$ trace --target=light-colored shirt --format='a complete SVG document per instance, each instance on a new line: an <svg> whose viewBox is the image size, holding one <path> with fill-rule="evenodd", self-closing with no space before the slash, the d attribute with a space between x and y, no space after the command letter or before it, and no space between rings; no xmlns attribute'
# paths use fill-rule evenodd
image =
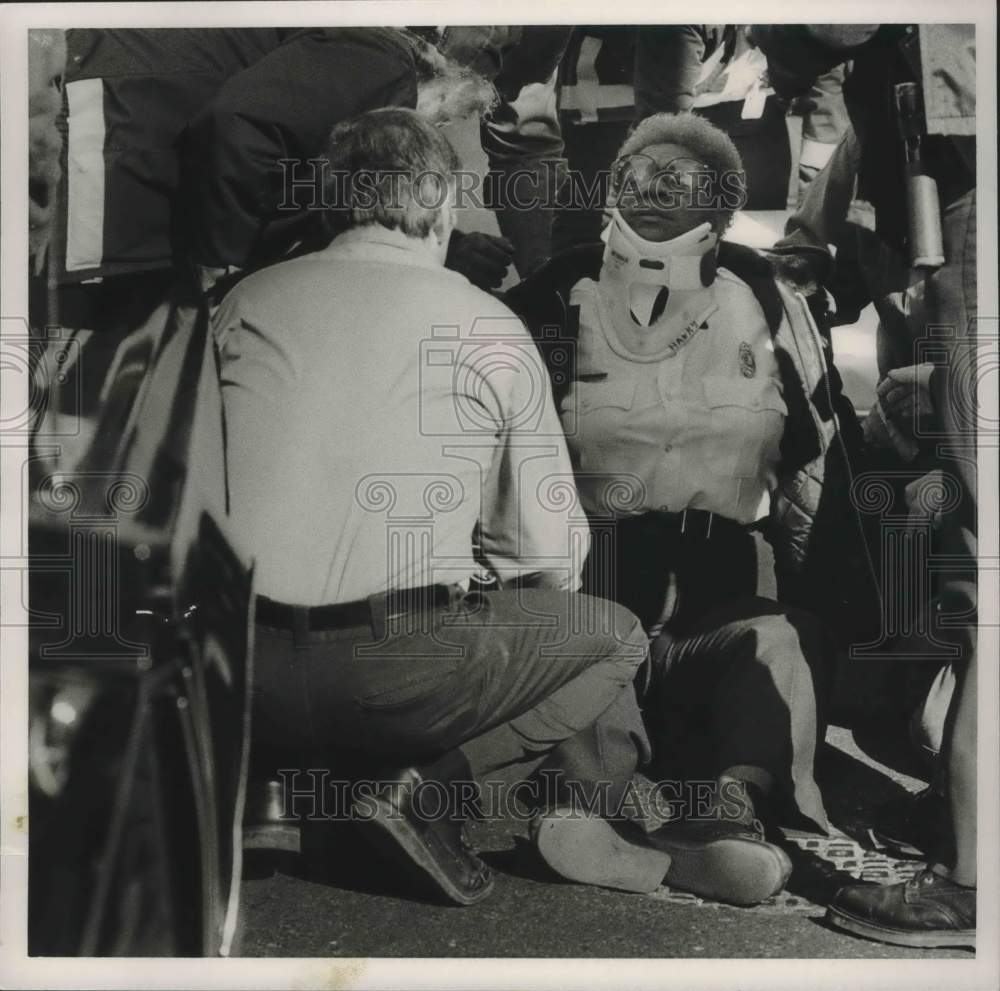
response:
<svg viewBox="0 0 1000 991"><path fill-rule="evenodd" d="M588 513L622 516L654 511L677 513L689 508L710 511L746 525L766 514L778 462L786 408L771 336L763 312L748 286L722 268L711 288L693 294L677 325L677 335L666 335L665 357L634 356L617 333L608 308L616 304L599 283L583 279L572 291L570 305L580 307L575 379L561 405L561 415L573 457L581 499Z"/></svg>
<svg viewBox="0 0 1000 991"><path fill-rule="evenodd" d="M589 537L573 486L573 474L544 366L526 329L504 305L439 264L423 243L375 225L344 232L327 249L251 274L226 297L213 319L219 349L226 425L230 509L244 556L255 559L257 591L279 601L311 606L357 600L385 590L466 581L476 568L471 547L477 522L483 557L502 582L516 578L551 587L577 587Z"/></svg>

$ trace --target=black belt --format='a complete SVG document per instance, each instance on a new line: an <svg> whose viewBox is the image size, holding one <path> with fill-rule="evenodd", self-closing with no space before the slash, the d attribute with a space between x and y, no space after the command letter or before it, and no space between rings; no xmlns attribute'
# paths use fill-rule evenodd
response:
<svg viewBox="0 0 1000 991"><path fill-rule="evenodd" d="M309 630L325 631L357 627L369 624L372 618L372 604L370 599L358 600L348 603L310 607L300 607L276 601L263 596L257 596L256 621L263 626L291 630L295 628L295 610L305 608ZM385 604L385 617L387 621L405 615L442 607L448 604L452 595L452 587L444 585L434 585L417 588L390 591L381 596Z"/></svg>
<svg viewBox="0 0 1000 991"><path fill-rule="evenodd" d="M678 513L655 511L636 516L621 517L615 520L615 525L641 531L647 531L652 534L665 531L679 533L687 539L704 540L729 537L752 530L752 526L748 526L711 512L697 509L688 509Z"/></svg>

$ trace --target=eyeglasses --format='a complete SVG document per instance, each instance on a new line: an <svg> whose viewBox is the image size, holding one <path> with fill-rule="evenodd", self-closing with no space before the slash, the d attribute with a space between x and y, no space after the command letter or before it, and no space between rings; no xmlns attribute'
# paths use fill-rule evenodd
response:
<svg viewBox="0 0 1000 991"><path fill-rule="evenodd" d="M612 198L619 206L644 204L651 201L659 205L676 206L691 202L697 190L702 189L711 181L712 173L708 166L691 157L678 157L663 165L645 153L633 153L619 158L612 164L610 174L610 190Z"/></svg>

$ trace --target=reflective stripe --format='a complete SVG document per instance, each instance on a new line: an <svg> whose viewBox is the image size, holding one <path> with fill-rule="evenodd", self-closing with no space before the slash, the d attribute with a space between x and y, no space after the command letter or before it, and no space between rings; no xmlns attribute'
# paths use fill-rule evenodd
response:
<svg viewBox="0 0 1000 991"><path fill-rule="evenodd" d="M105 172L104 152L105 126L103 99L103 79L96 78L71 82L66 87L69 108L67 158L67 180L68 184L66 270L71 271L99 267L103 259Z"/></svg>
<svg viewBox="0 0 1000 991"><path fill-rule="evenodd" d="M603 39L587 35L582 42L577 62L575 96L581 116L582 121L597 121L600 103L600 92L601 88L596 69L596 59L603 45Z"/></svg>
<svg viewBox="0 0 1000 991"><path fill-rule="evenodd" d="M561 110L579 110L583 121L593 122L598 120L598 109L625 108L635 106L634 89L629 85L600 85L597 94L596 106L591 104L581 105L576 86L561 86L559 97ZM588 93L584 95L588 98L592 95Z"/></svg>

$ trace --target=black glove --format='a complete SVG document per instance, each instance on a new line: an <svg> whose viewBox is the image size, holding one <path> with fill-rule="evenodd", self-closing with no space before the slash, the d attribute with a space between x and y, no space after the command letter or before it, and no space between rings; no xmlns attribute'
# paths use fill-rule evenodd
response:
<svg viewBox="0 0 1000 991"><path fill-rule="evenodd" d="M455 230L451 234L445 263L446 267L464 275L475 285L484 290L497 289L502 283L515 255L513 245L505 238L478 232L467 233Z"/></svg>

